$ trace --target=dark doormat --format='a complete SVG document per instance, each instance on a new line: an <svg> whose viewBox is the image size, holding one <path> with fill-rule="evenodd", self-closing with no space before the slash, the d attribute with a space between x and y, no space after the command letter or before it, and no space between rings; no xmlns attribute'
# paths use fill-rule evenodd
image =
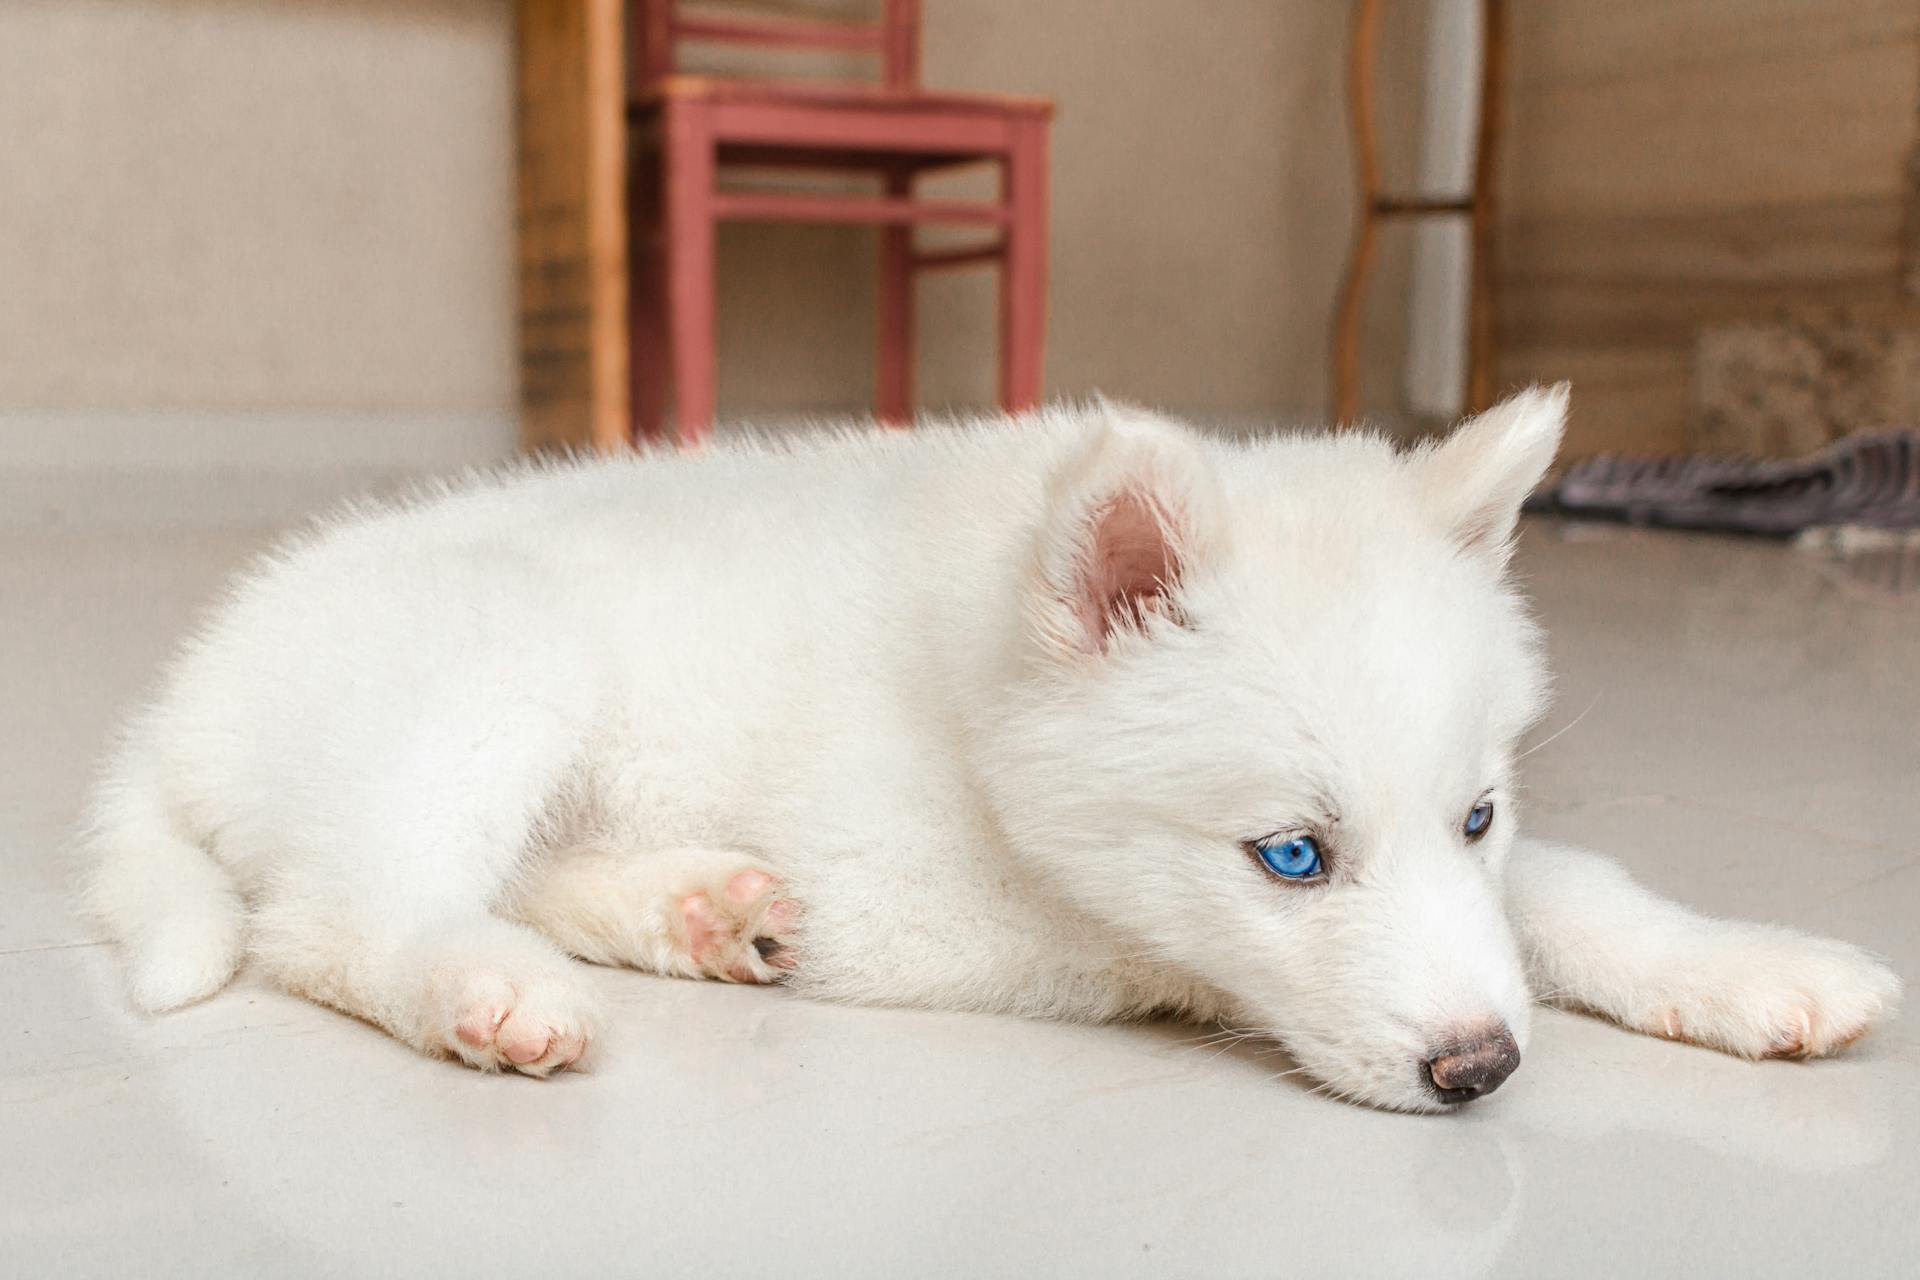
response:
<svg viewBox="0 0 1920 1280"><path fill-rule="evenodd" d="M1530 499L1528 509L1656 526L1785 536L1823 526L1859 526L1882 529L1920 529L1920 429L1893 428L1850 436L1801 459L1777 460L1698 456L1659 458L1602 456L1577 463Z"/></svg>

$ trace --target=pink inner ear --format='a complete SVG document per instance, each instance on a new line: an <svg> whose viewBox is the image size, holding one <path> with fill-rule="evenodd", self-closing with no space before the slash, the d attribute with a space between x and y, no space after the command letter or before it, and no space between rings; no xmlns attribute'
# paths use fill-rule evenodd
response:
<svg viewBox="0 0 1920 1280"><path fill-rule="evenodd" d="M1083 586L1075 605L1087 636L1104 652L1115 629L1141 624L1149 613L1167 613L1169 592L1178 584L1180 565L1168 538L1164 517L1150 498L1140 493L1124 492L1097 513L1093 521L1092 540Z"/></svg>

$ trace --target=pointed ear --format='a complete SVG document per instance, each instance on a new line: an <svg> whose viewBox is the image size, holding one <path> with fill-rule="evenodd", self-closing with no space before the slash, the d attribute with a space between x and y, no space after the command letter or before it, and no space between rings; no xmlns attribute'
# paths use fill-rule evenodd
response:
<svg viewBox="0 0 1920 1280"><path fill-rule="evenodd" d="M1216 553L1219 504L1210 469L1198 444L1181 429L1165 423L1114 418L1103 424L1082 450L1059 469L1049 486L1048 511L1041 533L1035 606L1039 628L1049 647L1080 653L1105 653L1120 633L1147 627L1154 617L1185 626L1180 597L1184 580L1203 559Z"/></svg>
<svg viewBox="0 0 1920 1280"><path fill-rule="evenodd" d="M1446 440L1412 460L1424 502L1452 537L1466 550L1506 562L1521 505L1549 468L1562 437L1569 397L1569 385L1563 382L1550 388L1530 387L1458 426Z"/></svg>

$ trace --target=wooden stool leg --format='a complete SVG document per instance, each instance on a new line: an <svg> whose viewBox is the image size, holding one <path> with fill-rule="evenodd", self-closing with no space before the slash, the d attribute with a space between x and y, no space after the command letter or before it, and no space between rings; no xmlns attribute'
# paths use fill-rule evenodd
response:
<svg viewBox="0 0 1920 1280"><path fill-rule="evenodd" d="M1348 94L1359 190L1359 207L1355 235L1337 307L1332 346L1334 423L1353 422L1358 412L1360 330L1366 286L1377 246L1378 203L1381 193L1381 174L1377 158L1371 92L1374 48L1378 32L1379 0L1360 0L1355 8L1349 56Z"/></svg>
<svg viewBox="0 0 1920 1280"><path fill-rule="evenodd" d="M648 443L660 440L665 428L665 395L668 372L665 314L665 287L661 249L662 235L660 195L662 155L657 147L642 143L631 155L629 194L630 255L632 281L629 298L631 345L630 376L634 437Z"/></svg>
<svg viewBox="0 0 1920 1280"><path fill-rule="evenodd" d="M671 102L666 105L664 125L664 209L667 324L673 371L677 437L682 447L698 446L713 429L716 395L715 328L715 144L709 120L699 105Z"/></svg>
<svg viewBox="0 0 1920 1280"><path fill-rule="evenodd" d="M1018 412L1037 406L1042 396L1046 308L1048 235L1046 129L1044 121L1022 122L1016 126L1014 142L1004 163L1004 197L1009 215L1000 290L1001 334L1000 371L1000 403L1007 412Z"/></svg>
<svg viewBox="0 0 1920 1280"><path fill-rule="evenodd" d="M914 415L916 346L912 225L888 225L880 231L879 294L877 309L878 349L876 369L876 417L888 426L910 427ZM898 170L887 173L886 192L891 197L911 197L913 184L911 172Z"/></svg>

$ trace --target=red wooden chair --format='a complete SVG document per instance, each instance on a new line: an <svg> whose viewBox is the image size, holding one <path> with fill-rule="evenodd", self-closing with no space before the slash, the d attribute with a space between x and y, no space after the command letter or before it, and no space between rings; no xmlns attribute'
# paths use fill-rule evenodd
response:
<svg viewBox="0 0 1920 1280"><path fill-rule="evenodd" d="M919 0L885 0L881 21L872 25L683 13L673 0L636 0L629 116L639 140L632 190L633 413L638 434L656 439L664 429L665 388L670 367L679 442L695 445L711 430L715 409L714 227L720 219L869 223L881 226L876 415L898 426L911 422L915 363L913 280L918 272L993 263L1001 267L999 400L1010 412L1035 405L1041 396L1047 262L1047 135L1052 106L1045 99L923 91L919 86ZM880 83L723 79L674 73L674 47L683 40L869 52L881 60ZM882 195L719 190L715 171L725 165L858 171L881 177ZM1000 165L999 198L989 201L923 200L914 196L914 179L922 172L981 161ZM975 247L917 250L912 229L920 223L968 224L994 229L994 238Z"/></svg>

